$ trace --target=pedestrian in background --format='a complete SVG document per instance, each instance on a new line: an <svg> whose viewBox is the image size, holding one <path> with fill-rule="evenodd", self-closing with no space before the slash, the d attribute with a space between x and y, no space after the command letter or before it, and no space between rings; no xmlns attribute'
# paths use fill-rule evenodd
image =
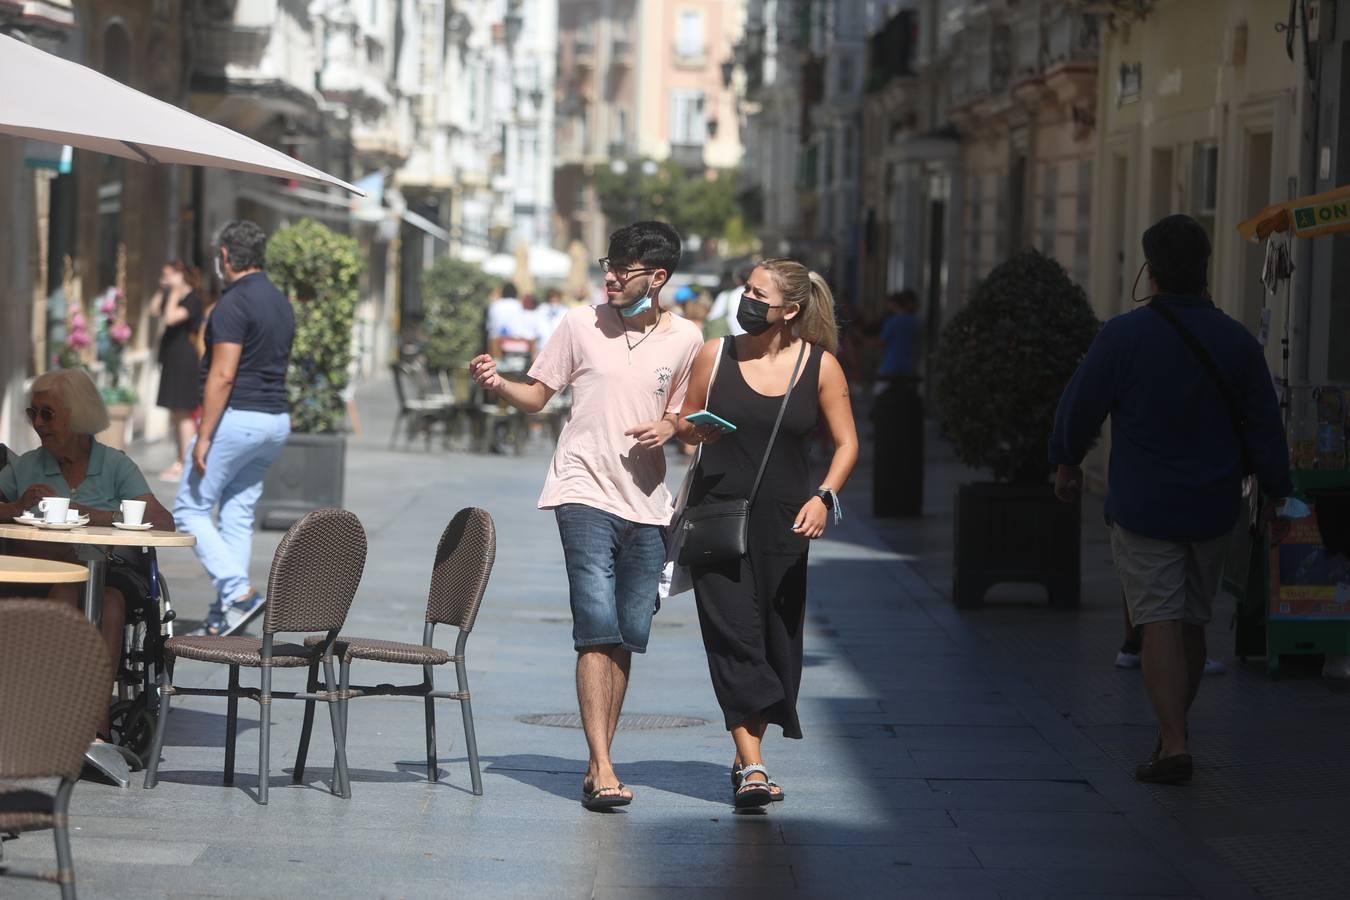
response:
<svg viewBox="0 0 1350 900"><path fill-rule="evenodd" d="M207 320L202 374L202 419L177 493L173 513L179 529L196 536L194 551L211 579L217 595L198 634L234 634L263 611L265 598L252 586L249 573L255 508L261 495L264 475L281 453L291 429L286 379L296 322L289 301L263 273L267 235L251 220L229 222L220 232L215 259L218 274L227 287ZM219 523L213 520L213 511L218 511Z"/></svg>
<svg viewBox="0 0 1350 900"><path fill-rule="evenodd" d="M546 293L545 302L534 311L535 324L534 329L538 342L538 346L541 351L558 327L568 311L568 307L564 305L562 291L556 288L549 288Z"/></svg>
<svg viewBox="0 0 1350 900"><path fill-rule="evenodd" d="M887 315L880 328L880 338L882 346L882 356L877 374L876 393L881 393L896 379L915 377L918 371L918 351L921 334L921 323L917 313L918 303L916 294L908 288L891 294L887 298Z"/></svg>
<svg viewBox="0 0 1350 900"><path fill-rule="evenodd" d="M158 475L160 479L176 483L181 479L188 447L196 432L195 414L200 403L199 356L196 341L204 320L200 273L181 260L173 260L162 267L158 290L149 303L148 312L151 317L160 319L164 327L159 345L158 360L161 368L157 405L169 411L172 432L176 441L175 461Z"/></svg>
<svg viewBox="0 0 1350 900"><path fill-rule="evenodd" d="M724 280L726 287L715 297L709 313L705 330L708 338L739 335L745 333L738 320L738 311L745 284L753 267L742 267L729 272Z"/></svg>
<svg viewBox="0 0 1350 900"><path fill-rule="evenodd" d="M1220 583L1228 538L1239 517L1244 477L1255 474L1263 491L1274 500L1292 493L1286 435L1262 347L1243 325L1218 310L1207 293L1210 241L1203 227L1191 217L1172 214L1145 230L1142 240L1149 290L1147 306L1110 320L1098 334L1060 400L1050 447L1050 461L1058 466L1056 494L1072 501L1082 487L1081 463L1108 415L1112 433L1106 512L1110 523L1112 551L1132 623L1142 630L1142 672L1161 729L1152 758L1135 770L1137 780L1181 784L1193 775L1187 719L1202 678L1206 657L1206 628Z"/></svg>
<svg viewBox="0 0 1350 900"><path fill-rule="evenodd" d="M661 222L639 222L614 231L604 260L606 304L569 311L529 371L529 383L505 381L490 354L473 359L470 370L477 383L526 413L538 413L558 390L572 386L572 416L561 432L538 506L554 511L565 556L572 612L578 700L590 757L582 788L584 805L591 810L627 805L633 794L614 773L611 749L629 680L632 653L645 653L665 555L664 528L673 516L663 445L673 436L694 358L703 342L697 328L661 307L660 294L680 261L681 243L674 229Z"/></svg>
<svg viewBox="0 0 1350 900"><path fill-rule="evenodd" d="M841 516L837 497L857 462L858 443L845 374L834 354L838 340L832 293L822 276L789 259L763 261L747 278L737 316L744 336L708 341L697 358L682 411L685 416L706 408L737 427L729 435L714 427L697 427L680 418L679 436L688 443L705 443L689 496L689 508L741 499L750 501L748 555L726 562L691 566L698 614L714 690L736 748L731 775L736 807L761 806L785 796L766 771L760 745L769 724L779 725L786 739L803 737L796 707L801 678L809 542L824 534L831 515ZM809 461L812 439L823 422L835 448L824 481L812 480Z"/></svg>

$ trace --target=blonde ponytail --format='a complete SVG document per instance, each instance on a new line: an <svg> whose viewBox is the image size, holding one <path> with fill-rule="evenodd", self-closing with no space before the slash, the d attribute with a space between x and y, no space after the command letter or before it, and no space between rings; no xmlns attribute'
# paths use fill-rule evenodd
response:
<svg viewBox="0 0 1350 900"><path fill-rule="evenodd" d="M795 320L799 337L810 343L833 353L837 350L839 340L832 293L824 277L794 260L782 258L764 260L759 266L770 273L779 287L785 301L798 306L799 311Z"/></svg>

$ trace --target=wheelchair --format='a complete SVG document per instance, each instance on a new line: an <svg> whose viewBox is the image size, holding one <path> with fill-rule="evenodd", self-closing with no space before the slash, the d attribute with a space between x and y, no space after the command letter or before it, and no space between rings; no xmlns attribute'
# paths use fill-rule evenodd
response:
<svg viewBox="0 0 1350 900"><path fill-rule="evenodd" d="M109 556L104 585L120 589L125 601L126 615L122 652L115 674L116 699L110 707L110 740L142 759L151 746L159 714L159 676L167 664L163 645L173 634L174 612L166 579L159 571L154 549L119 548Z"/></svg>

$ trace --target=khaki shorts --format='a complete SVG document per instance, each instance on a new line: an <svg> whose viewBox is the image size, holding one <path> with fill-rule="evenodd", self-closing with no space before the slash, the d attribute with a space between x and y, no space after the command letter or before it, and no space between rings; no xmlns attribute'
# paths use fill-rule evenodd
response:
<svg viewBox="0 0 1350 900"><path fill-rule="evenodd" d="M1227 536L1204 542L1188 543L1159 540L1140 536L1115 525L1111 529L1111 544L1116 570L1121 581L1132 625L1137 626L1152 623L1179 620L1189 624L1204 625L1211 620L1214 600L1219 590L1228 542Z"/></svg>

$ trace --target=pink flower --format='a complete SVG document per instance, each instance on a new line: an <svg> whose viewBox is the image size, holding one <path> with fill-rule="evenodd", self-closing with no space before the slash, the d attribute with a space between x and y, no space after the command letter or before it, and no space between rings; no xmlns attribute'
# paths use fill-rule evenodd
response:
<svg viewBox="0 0 1350 900"><path fill-rule="evenodd" d="M67 336L67 345L74 349L85 349L91 346L91 342L90 337L87 331L81 328L73 328Z"/></svg>
<svg viewBox="0 0 1350 900"><path fill-rule="evenodd" d="M73 329L85 329L87 326L87 321L84 315L81 311L77 310L71 315L70 324Z"/></svg>
<svg viewBox="0 0 1350 900"><path fill-rule="evenodd" d="M111 326L109 330L109 335L113 340L119 344L126 344L130 339L132 335L132 329L127 323L119 321Z"/></svg>
<svg viewBox="0 0 1350 900"><path fill-rule="evenodd" d="M98 308L101 313L109 316L116 312L117 306L117 300L113 293L109 291L102 299L99 303Z"/></svg>

